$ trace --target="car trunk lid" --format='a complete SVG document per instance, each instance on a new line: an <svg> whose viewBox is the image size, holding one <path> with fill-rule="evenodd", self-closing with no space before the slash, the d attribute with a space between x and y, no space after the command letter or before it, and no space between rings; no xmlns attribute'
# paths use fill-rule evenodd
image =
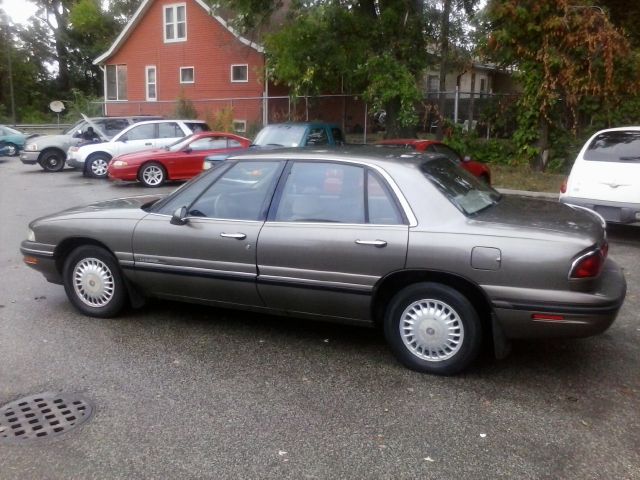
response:
<svg viewBox="0 0 640 480"><path fill-rule="evenodd" d="M600 219L595 213L585 209L574 208L554 201L518 196L503 196L497 204L478 213L474 216L474 220L481 222L488 222L516 229L533 229L558 233L569 236L588 237L593 244L600 242L604 236L604 229Z"/></svg>

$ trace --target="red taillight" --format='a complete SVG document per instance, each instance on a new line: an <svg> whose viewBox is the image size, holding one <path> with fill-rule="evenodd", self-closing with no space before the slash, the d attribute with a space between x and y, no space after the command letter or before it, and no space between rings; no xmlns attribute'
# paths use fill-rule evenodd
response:
<svg viewBox="0 0 640 480"><path fill-rule="evenodd" d="M599 249L583 256L577 259L574 263L571 270L570 278L575 279L593 278L599 274L604 263L605 256L603 256L602 249Z"/></svg>
<svg viewBox="0 0 640 480"><path fill-rule="evenodd" d="M565 178L562 183L560 187L560 192L564 194L567 190L567 178Z"/></svg>

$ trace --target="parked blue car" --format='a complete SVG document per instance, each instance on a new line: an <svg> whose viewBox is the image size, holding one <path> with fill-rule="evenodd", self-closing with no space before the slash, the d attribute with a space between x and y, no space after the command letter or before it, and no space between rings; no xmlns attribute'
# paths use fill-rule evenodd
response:
<svg viewBox="0 0 640 480"><path fill-rule="evenodd" d="M27 135L10 127L4 125L0 125L0 155L5 156L15 156L24 146Z"/></svg>

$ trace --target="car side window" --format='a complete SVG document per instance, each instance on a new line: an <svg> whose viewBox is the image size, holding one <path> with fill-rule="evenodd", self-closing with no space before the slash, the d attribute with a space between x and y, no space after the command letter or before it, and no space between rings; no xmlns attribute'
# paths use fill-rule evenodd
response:
<svg viewBox="0 0 640 480"><path fill-rule="evenodd" d="M222 219L245 220L260 220L264 218L266 197L271 191L276 176L280 170L282 162L272 161L246 161L237 163L222 174L188 209L188 216Z"/></svg>
<svg viewBox="0 0 640 480"><path fill-rule="evenodd" d="M134 127L125 134L127 141L140 140L144 140L151 139L155 138L155 124L147 124Z"/></svg>
<svg viewBox="0 0 640 480"><path fill-rule="evenodd" d="M327 133L324 127L310 128L306 141L306 145L326 145L329 143Z"/></svg>
<svg viewBox="0 0 640 480"><path fill-rule="evenodd" d="M234 139L229 138L228 141L228 148L237 148L242 147L242 144L238 141Z"/></svg>
<svg viewBox="0 0 640 480"><path fill-rule="evenodd" d="M382 225L394 225L403 224L403 218L393 197L390 191L377 174L369 170L367 176L367 191L368 223Z"/></svg>
<svg viewBox="0 0 640 480"><path fill-rule="evenodd" d="M95 121L100 128L106 135L111 137L115 135L124 129L129 126L129 122L125 119L106 119L99 121Z"/></svg>
<svg viewBox="0 0 640 480"><path fill-rule="evenodd" d="M197 122L185 122L185 124L192 132L197 133L201 132L210 131L210 130L209 126L205 123Z"/></svg>
<svg viewBox="0 0 640 480"><path fill-rule="evenodd" d="M158 123L158 138L178 138L186 136L178 124L173 122L167 122L165 123Z"/></svg>
<svg viewBox="0 0 640 480"><path fill-rule="evenodd" d="M207 150L214 149L227 149L227 139L223 137L208 137L206 138L202 138L194 141L189 144L189 148L195 151Z"/></svg>
<svg viewBox="0 0 640 480"><path fill-rule="evenodd" d="M364 168L357 166L335 163L295 162L292 166L274 217L274 221L289 222L325 222L348 223L365 223L364 192Z"/></svg>

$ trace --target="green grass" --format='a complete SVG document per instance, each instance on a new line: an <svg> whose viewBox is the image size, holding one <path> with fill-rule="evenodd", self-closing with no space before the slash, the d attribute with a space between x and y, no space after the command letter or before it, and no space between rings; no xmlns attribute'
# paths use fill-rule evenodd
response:
<svg viewBox="0 0 640 480"><path fill-rule="evenodd" d="M566 176L562 174L556 174L541 172L534 172L527 166L511 166L494 164L490 164L492 175L492 186L499 188L530 191L559 193L560 187Z"/></svg>

